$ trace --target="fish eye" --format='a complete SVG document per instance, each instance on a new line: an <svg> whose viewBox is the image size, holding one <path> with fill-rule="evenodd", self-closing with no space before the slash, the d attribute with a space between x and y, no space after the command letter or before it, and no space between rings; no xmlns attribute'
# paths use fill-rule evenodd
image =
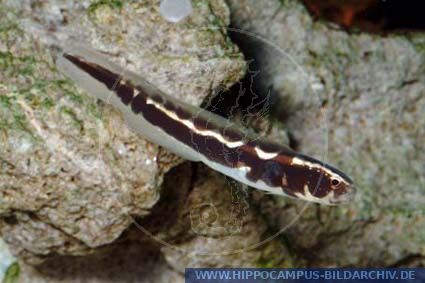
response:
<svg viewBox="0 0 425 283"><path fill-rule="evenodd" d="M337 186L341 183L340 180L339 180L335 178L334 177L331 181L331 185L336 187Z"/></svg>

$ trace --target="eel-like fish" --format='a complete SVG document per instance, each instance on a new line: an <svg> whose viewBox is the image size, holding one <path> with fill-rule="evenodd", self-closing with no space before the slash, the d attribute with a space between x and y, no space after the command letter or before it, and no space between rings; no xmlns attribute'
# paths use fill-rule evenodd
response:
<svg viewBox="0 0 425 283"><path fill-rule="evenodd" d="M272 193L328 205L333 205L350 202L354 197L356 190L351 179L341 171L316 159L296 152L287 147L259 138L249 131L213 113L178 100L160 91L141 77L120 67L108 60L106 56L87 47L70 44L58 58L57 65L62 72L91 94L121 111L130 128L147 139L186 159L197 162L202 162L211 168L252 187Z"/></svg>

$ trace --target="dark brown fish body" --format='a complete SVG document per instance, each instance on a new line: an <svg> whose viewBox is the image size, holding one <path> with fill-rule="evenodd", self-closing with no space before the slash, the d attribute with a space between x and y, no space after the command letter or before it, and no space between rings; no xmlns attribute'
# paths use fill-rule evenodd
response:
<svg viewBox="0 0 425 283"><path fill-rule="evenodd" d="M148 139L189 160L202 162L218 171L250 186L276 194L288 196L329 205L347 202L353 198L355 190L350 178L340 171L315 159L295 152L285 146L269 142L256 136L225 119L203 109L178 101L156 89L140 77L125 71L93 51L79 47L64 53L58 61L60 69L91 93L104 101L113 105L122 112L131 128L140 133Z"/></svg>

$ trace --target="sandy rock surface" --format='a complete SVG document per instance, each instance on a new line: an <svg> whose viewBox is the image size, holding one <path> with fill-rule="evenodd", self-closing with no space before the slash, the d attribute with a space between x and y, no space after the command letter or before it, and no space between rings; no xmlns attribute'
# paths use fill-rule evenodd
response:
<svg viewBox="0 0 425 283"><path fill-rule="evenodd" d="M1 233L18 256L34 263L51 255L81 255L95 248L115 241L132 222L132 216L147 216L159 198L164 173L181 160L136 136L124 125L122 117L116 112L86 95L56 71L54 64L54 49L70 40L81 40L112 56L117 61L140 73L148 74L146 78L165 91L190 103L198 104L217 87L227 86L242 77L245 64L241 55L225 35L224 26L228 21L228 11L221 1L200 1L195 7L196 13L180 25L169 24L158 13L158 1L146 1L142 3L99 2L27 1L5 1L1 4L0 79L1 146L0 151L0 197Z"/></svg>
<svg viewBox="0 0 425 283"><path fill-rule="evenodd" d="M156 213L165 225L163 219L170 219L166 228L161 226L160 233L154 233L156 239L164 239L167 243L161 249L168 263L176 270L183 272L185 267L242 267L265 266L272 262L278 266L292 266L292 257L286 248L268 228L266 223L255 207L250 204L250 189L239 184L201 165L194 168L179 168L179 175L169 177L164 183L164 189L168 192L158 204ZM155 231L152 223L158 222L153 219L146 218L146 230ZM191 176L188 186L176 186L175 183L182 184L181 176ZM192 169L192 177L189 170L186 174L180 172ZM171 199L176 204L170 207ZM166 236L161 238L161 234Z"/></svg>
<svg viewBox="0 0 425 283"><path fill-rule="evenodd" d="M314 21L299 2L294 0L282 1L226 0L192 1L193 13L176 25L161 18L158 1L8 1L0 3L0 206L0 234L21 262L23 282L116 282L175 282L183 282L182 272L185 266L219 267L224 266L294 267L307 266L424 266L425 249L424 149L421 141L425 140L425 38L421 34L383 36L363 33L350 34L326 23ZM165 92L187 102L198 105L217 90L231 85L240 79L247 69L245 93L267 93L270 107L256 112L240 103L233 106L235 120L241 120L264 135L337 166L354 178L360 195L352 205L332 208L308 204L245 189L201 165L187 163L132 133L118 113L87 95L57 72L54 65L56 51L69 40L82 41L110 55L111 59L137 73L146 74L146 78ZM232 18L231 38L225 28ZM239 45L245 56L246 62L235 44Z"/></svg>
<svg viewBox="0 0 425 283"><path fill-rule="evenodd" d="M270 199L258 193L261 211L267 215L267 222L278 230L283 229L291 249L304 259L307 265L320 266L373 266L422 265L425 252L425 169L423 143L425 136L425 36L419 33L407 35L390 34L386 36L363 33L350 34L334 26L313 20L299 1L279 1L229 0L233 27L251 35L235 36L247 58L254 58L262 75L263 83L270 87L277 103L276 112L277 119L288 131L294 145L299 150L335 165L352 177L358 188L358 198L352 205L336 208L320 207L281 198ZM263 39L259 39L254 35L261 35Z"/></svg>

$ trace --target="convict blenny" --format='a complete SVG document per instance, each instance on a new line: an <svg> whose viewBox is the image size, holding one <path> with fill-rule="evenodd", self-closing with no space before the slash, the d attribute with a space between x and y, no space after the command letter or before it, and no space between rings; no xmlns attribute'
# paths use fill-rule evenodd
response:
<svg viewBox="0 0 425 283"><path fill-rule="evenodd" d="M134 73L127 71L108 60L106 56L86 47L70 44L59 57L57 63L60 70L91 94L121 111L130 127L147 139L162 146L180 156L189 160L203 162L208 166L249 186L275 194L288 196L308 201L329 205L335 205L352 201L356 190L350 178L341 171L311 157L296 152L285 146L270 142L258 137L225 119L208 111L185 103L165 94Z"/></svg>

